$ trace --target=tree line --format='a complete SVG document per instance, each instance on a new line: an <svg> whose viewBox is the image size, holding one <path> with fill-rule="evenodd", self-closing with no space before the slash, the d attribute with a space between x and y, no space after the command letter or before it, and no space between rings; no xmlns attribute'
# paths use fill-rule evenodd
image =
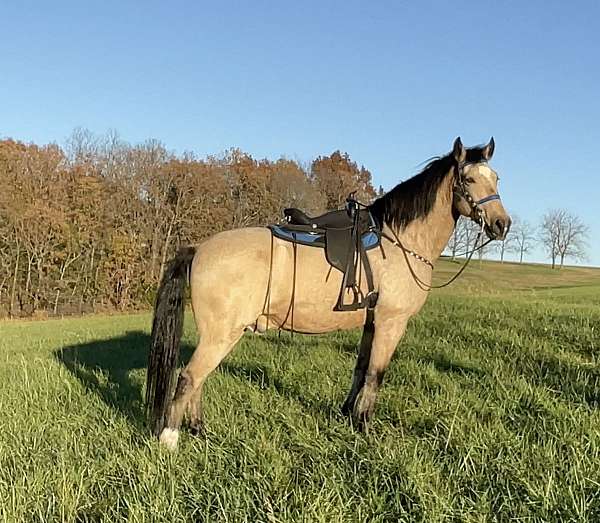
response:
<svg viewBox="0 0 600 523"><path fill-rule="evenodd" d="M349 192L355 191L358 199L370 202L376 194L369 171L353 162L348 155L339 151L314 159L308 166L283 157L275 161L257 159L237 149L199 160L193 153L172 154L161 143L151 140L135 146L122 141L115 132L97 137L87 130L77 129L62 148L55 144L41 146L5 139L0 143L0 317L73 313L144 308L153 302L155 289L167 262L180 245L197 243L218 231L279 221L284 206L296 206L315 213L342 206Z"/></svg>
<svg viewBox="0 0 600 523"><path fill-rule="evenodd" d="M27 144L10 139L0 140L0 317L75 313L146 308L153 303L155 290L167 263L179 246L197 243L222 230L278 222L284 207L295 206L314 214L341 207L349 193L355 191L357 200L369 202L383 191L374 189L370 170L356 164L346 153L336 151L306 164L287 158L259 160L235 148L220 155L198 158L192 153L174 154L158 141L150 140L138 145L130 145L113 132L99 137L84 129L76 129L64 146ZM587 231L579 221L565 235L563 226L571 216L562 214L558 225L548 226L554 261L579 254ZM530 250L533 239L525 222L517 221L504 245L505 250L520 244L521 259ZM449 253L458 255L474 237L472 228L461 222L448 247ZM552 231L561 231L558 239Z"/></svg>

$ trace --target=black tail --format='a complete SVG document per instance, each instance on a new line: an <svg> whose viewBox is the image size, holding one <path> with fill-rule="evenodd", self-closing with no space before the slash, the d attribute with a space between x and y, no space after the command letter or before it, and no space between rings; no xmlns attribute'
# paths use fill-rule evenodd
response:
<svg viewBox="0 0 600 523"><path fill-rule="evenodd" d="M157 293L151 336L151 346L148 362L146 397L146 405L151 417L151 425L155 435L159 436L166 423L166 417L172 394L175 371L179 357L179 348L182 332L184 312L185 288L188 272L195 254L195 247L187 247L180 250L165 271Z"/></svg>

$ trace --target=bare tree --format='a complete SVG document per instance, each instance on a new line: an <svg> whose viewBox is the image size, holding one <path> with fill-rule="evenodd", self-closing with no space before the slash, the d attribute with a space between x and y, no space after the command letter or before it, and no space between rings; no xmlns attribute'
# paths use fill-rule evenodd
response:
<svg viewBox="0 0 600 523"><path fill-rule="evenodd" d="M480 261L489 253L492 247L491 245L485 245L487 238L484 233L478 238L481 229L480 225L467 218L461 216L456 223L455 229L446 247L446 251L450 256L453 261L456 257L468 255L471 250L477 248L477 256Z"/></svg>
<svg viewBox="0 0 600 523"><path fill-rule="evenodd" d="M453 261L459 255L467 251L469 246L470 232L470 228L468 224L468 220L461 216L456 223L453 234L450 238L446 247L446 250Z"/></svg>
<svg viewBox="0 0 600 523"><path fill-rule="evenodd" d="M504 259L506 253L511 251L516 240L515 232L511 225L511 228L508 233L505 239L499 242L495 242L494 247L496 251L500 256L500 262L503 263Z"/></svg>
<svg viewBox="0 0 600 523"><path fill-rule="evenodd" d="M495 247L489 242L486 234L480 234L481 230L481 226L473 221L468 222L471 237L476 239L475 247L477 248L477 256L481 266L483 260Z"/></svg>
<svg viewBox="0 0 600 523"><path fill-rule="evenodd" d="M560 267L562 268L565 258L569 257L575 259L584 259L586 255L588 228L579 217L570 213L564 209L554 209L547 212L543 217L540 232L540 239L552 261L552 268L555 268L557 259L560 261Z"/></svg>
<svg viewBox="0 0 600 523"><path fill-rule="evenodd" d="M65 153L69 161L73 163L91 163L95 162L100 150L100 140L96 135L86 128L76 127L66 141L65 148Z"/></svg>
<svg viewBox="0 0 600 523"><path fill-rule="evenodd" d="M537 240L536 232L534 226L527 221L522 219L518 216L514 214L510 233L512 241L508 247L508 251L515 253L519 256L519 263L522 263L525 254L531 251Z"/></svg>
<svg viewBox="0 0 600 523"><path fill-rule="evenodd" d="M500 262L503 263L504 262L505 254L508 252L515 252L515 247L517 243L517 229L515 225L520 222L518 216L512 215L511 219L512 223L507 235L505 239L501 241L494 242L494 248L496 252L500 255Z"/></svg>

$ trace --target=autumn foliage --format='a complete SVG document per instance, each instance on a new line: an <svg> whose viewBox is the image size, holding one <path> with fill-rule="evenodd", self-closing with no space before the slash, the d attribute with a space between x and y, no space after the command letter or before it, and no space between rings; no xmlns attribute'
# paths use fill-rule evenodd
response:
<svg viewBox="0 0 600 523"><path fill-rule="evenodd" d="M240 227L268 224L279 220L284 207L297 206L314 213L342 206L348 193L355 190L357 198L369 202L375 195L369 171L353 162L348 155L337 151L329 156L316 158L308 168L290 159L258 160L235 148L222 155L199 159L192 154L175 155L155 140L134 147L122 141L113 133L99 138L84 130L76 130L66 146L26 144L8 139L0 141L0 317L73 313L144 308L152 303L154 292L166 263L179 246L197 243L219 231Z"/></svg>

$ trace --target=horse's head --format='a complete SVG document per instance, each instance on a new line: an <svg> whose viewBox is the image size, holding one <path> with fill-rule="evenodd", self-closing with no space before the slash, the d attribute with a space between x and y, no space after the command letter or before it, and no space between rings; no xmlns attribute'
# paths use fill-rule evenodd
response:
<svg viewBox="0 0 600 523"><path fill-rule="evenodd" d="M493 137L486 146L467 150L463 145L459 137L454 142L453 153L456 163L454 194L454 208L459 214L470 218L484 227L489 238L501 240L505 239L511 224L511 220L500 199L497 186L499 178L496 172L487 163L492 157L495 146Z"/></svg>

